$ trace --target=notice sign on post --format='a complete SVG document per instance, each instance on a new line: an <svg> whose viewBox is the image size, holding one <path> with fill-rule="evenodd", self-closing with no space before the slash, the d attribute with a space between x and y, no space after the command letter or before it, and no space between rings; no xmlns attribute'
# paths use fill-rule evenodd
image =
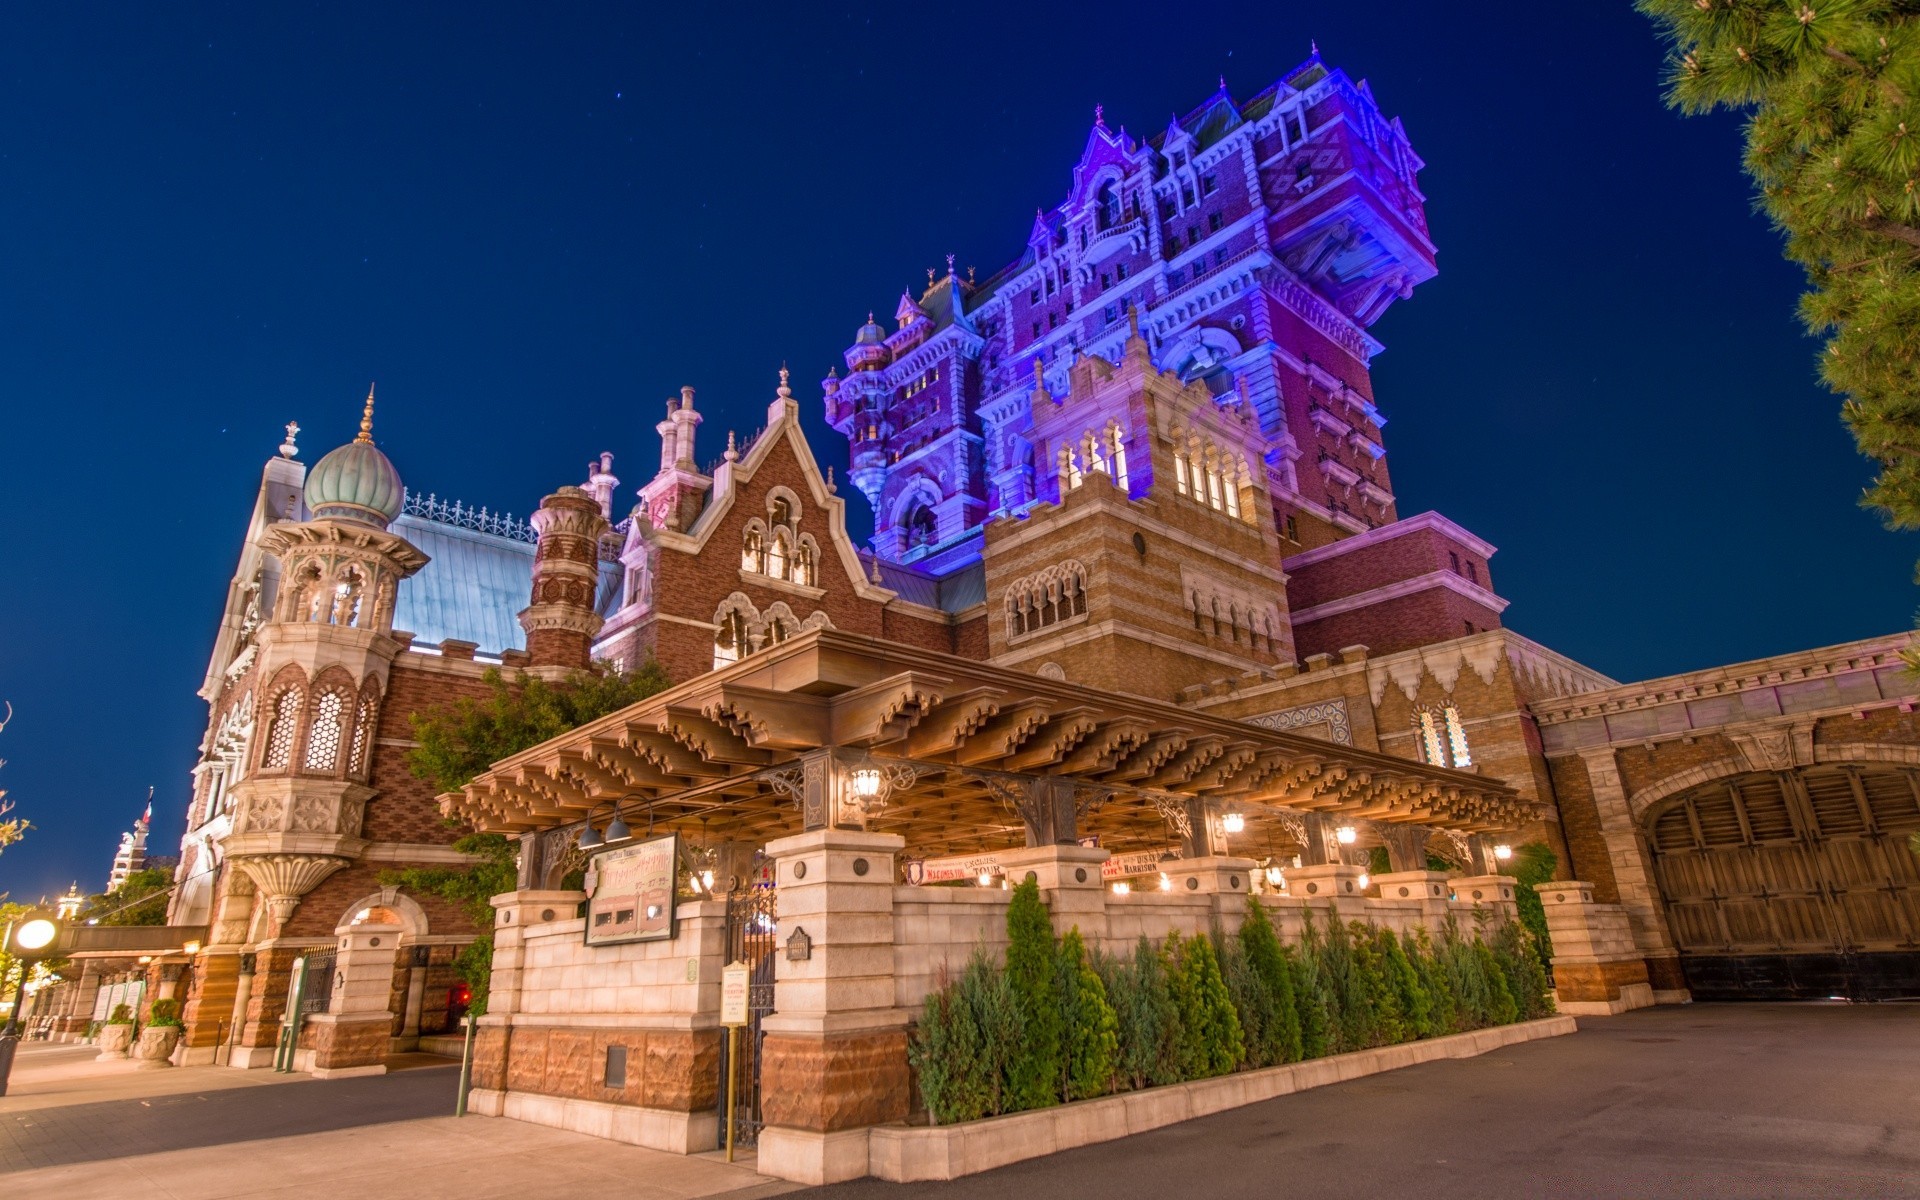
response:
<svg viewBox="0 0 1920 1200"><path fill-rule="evenodd" d="M748 1022L748 1007L750 970L746 964L737 961L726 966L723 970L721 1002L721 1024L728 1027L745 1026Z"/></svg>

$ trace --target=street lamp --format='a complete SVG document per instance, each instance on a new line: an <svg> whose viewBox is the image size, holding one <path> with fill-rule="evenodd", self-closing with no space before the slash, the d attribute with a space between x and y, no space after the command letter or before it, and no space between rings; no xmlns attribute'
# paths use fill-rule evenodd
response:
<svg viewBox="0 0 1920 1200"><path fill-rule="evenodd" d="M19 1040L21 1011L26 993L26 984L34 966L40 961L57 955L62 929L56 912L44 910L29 910L10 924L0 947L20 963L21 977L14 996L13 1007L4 1030L0 1030L0 1096L4 1096Z"/></svg>

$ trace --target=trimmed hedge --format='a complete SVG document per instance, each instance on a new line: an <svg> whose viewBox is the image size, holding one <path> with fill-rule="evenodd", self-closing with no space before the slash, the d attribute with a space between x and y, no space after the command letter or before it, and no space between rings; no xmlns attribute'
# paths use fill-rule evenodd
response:
<svg viewBox="0 0 1920 1200"><path fill-rule="evenodd" d="M1170 936L1158 947L1143 937L1129 955L1088 954L1077 926L1057 940L1036 886L1025 882L1013 891L1005 967L978 950L958 977L945 980L928 995L908 1052L929 1113L937 1124L951 1124L1127 1090L1151 1087L1541 1017L1554 1010L1534 936L1520 922L1504 922L1488 937L1464 935L1451 917L1435 936L1424 928L1406 936L1365 923L1308 917L1300 946L1284 946L1255 897L1236 935Z"/></svg>

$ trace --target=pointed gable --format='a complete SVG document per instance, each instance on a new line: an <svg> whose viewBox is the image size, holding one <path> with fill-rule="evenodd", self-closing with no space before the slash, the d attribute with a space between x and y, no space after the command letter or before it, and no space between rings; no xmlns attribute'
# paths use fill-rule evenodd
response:
<svg viewBox="0 0 1920 1200"><path fill-rule="evenodd" d="M1097 112L1096 121L1091 130L1080 160L1075 167L1073 188L1063 208L1076 208L1084 204L1091 193L1092 182L1109 166L1116 167L1122 175L1131 174L1137 167L1137 145L1121 130L1118 134L1106 127L1103 116Z"/></svg>

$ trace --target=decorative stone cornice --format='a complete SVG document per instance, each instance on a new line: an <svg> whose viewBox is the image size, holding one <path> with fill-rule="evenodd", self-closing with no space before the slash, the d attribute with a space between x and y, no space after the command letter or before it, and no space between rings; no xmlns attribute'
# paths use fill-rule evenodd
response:
<svg viewBox="0 0 1920 1200"><path fill-rule="evenodd" d="M235 857L230 860L248 874L268 900L279 928L284 928L296 909L301 898L334 872L347 865L346 858L314 854L270 854L257 856Z"/></svg>

